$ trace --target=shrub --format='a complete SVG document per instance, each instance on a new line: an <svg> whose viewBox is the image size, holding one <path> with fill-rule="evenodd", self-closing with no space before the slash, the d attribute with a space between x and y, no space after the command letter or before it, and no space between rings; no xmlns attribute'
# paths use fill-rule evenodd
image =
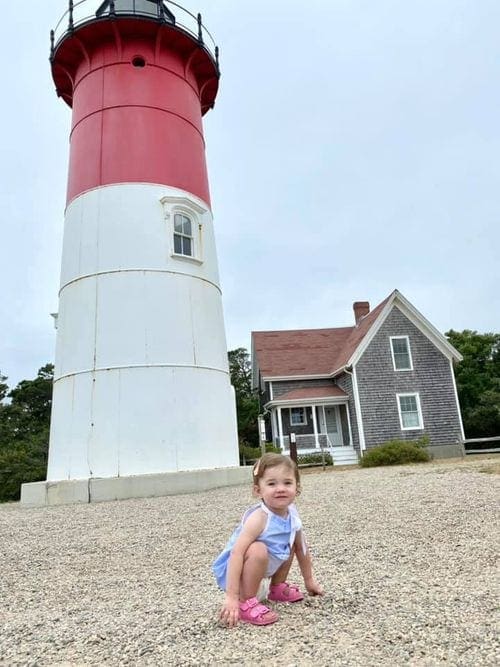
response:
<svg viewBox="0 0 500 667"><path fill-rule="evenodd" d="M260 448L256 447L252 447L248 445L244 444L240 444L239 449L240 460L240 464L244 465L247 463L252 462L260 457L261 452Z"/></svg>
<svg viewBox="0 0 500 667"><path fill-rule="evenodd" d="M394 440L389 441L364 453L360 461L361 467L372 467L379 466L421 462L428 462L431 458L429 453L426 448L429 443L429 436L424 436L416 441Z"/></svg>
<svg viewBox="0 0 500 667"><path fill-rule="evenodd" d="M239 448L240 460L240 464L243 465L256 461L261 455L261 447L254 447L250 446L244 442L240 442ZM281 453L280 447L275 447L271 441L266 444L266 452Z"/></svg>
<svg viewBox="0 0 500 667"><path fill-rule="evenodd" d="M321 453L310 453L308 454L299 454L297 458L298 462L298 465L323 465L323 457ZM324 455L324 459L325 465L329 466L333 465L333 460L331 454L325 451Z"/></svg>

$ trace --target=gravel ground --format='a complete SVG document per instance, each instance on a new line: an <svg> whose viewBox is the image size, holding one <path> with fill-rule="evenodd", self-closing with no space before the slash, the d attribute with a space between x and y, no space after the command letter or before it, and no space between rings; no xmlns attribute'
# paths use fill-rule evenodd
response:
<svg viewBox="0 0 500 667"><path fill-rule="evenodd" d="M316 577L326 589L324 598L310 598L294 605L279 605L280 622L265 628L243 625L231 630L219 626L216 617L222 598L211 575L210 565L251 500L249 485L189 495L75 506L27 509L15 504L0 505L0 665L264 665L391 665L500 665L500 650L497 641L498 578L495 563L498 550L498 499L500 458L496 456L389 468L313 471L303 475L303 491L298 503L314 559ZM292 580L301 579L294 568Z"/></svg>

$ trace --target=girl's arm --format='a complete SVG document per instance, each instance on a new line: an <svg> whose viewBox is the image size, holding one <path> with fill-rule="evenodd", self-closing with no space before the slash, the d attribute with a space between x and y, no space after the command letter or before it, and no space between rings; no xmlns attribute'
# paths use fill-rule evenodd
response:
<svg viewBox="0 0 500 667"><path fill-rule="evenodd" d="M318 584L314 578L312 568L312 561L309 549L307 549L304 553L303 548L305 544L305 539L301 530L299 531L296 536L294 544L295 548L295 552L306 589L310 595L323 595L324 591L321 585Z"/></svg>
<svg viewBox="0 0 500 667"><path fill-rule="evenodd" d="M237 624L239 617L239 602L240 582L242 573L245 554L248 548L258 537L264 529L267 519L267 515L260 509L256 509L245 522L244 526L232 549L228 564L226 580L226 593L224 602L220 613L220 617L227 625L232 626Z"/></svg>

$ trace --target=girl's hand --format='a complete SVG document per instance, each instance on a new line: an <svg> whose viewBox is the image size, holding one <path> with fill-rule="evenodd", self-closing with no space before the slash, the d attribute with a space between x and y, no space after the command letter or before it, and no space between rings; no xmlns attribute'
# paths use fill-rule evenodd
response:
<svg viewBox="0 0 500 667"><path fill-rule="evenodd" d="M309 594L314 596L318 595L320 596L324 595L324 590L321 585L320 585L313 579L311 580L305 581L305 585L306 589Z"/></svg>
<svg viewBox="0 0 500 667"><path fill-rule="evenodd" d="M220 612L220 619L223 623L229 627L233 627L237 625L239 618L239 602L238 598L231 597L226 595L226 597Z"/></svg>

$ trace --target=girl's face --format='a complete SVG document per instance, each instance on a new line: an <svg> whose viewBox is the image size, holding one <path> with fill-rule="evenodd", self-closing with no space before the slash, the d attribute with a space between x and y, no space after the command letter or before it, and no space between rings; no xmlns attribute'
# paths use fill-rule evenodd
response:
<svg viewBox="0 0 500 667"><path fill-rule="evenodd" d="M264 474L254 487L255 494L262 499L266 506L274 513L284 517L287 515L289 505L293 503L297 494L297 487L294 472L285 463L265 470Z"/></svg>

